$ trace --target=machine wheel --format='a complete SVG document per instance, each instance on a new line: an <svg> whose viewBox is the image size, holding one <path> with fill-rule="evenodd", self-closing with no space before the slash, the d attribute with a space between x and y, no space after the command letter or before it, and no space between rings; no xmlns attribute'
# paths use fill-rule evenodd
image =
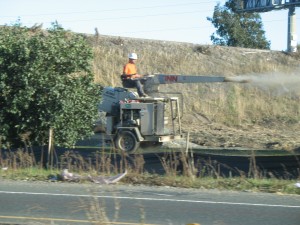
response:
<svg viewBox="0 0 300 225"><path fill-rule="evenodd" d="M131 131L121 131L117 136L115 140L115 144L116 148L126 152L131 153L135 151L139 148L139 144L140 145L135 136Z"/></svg>

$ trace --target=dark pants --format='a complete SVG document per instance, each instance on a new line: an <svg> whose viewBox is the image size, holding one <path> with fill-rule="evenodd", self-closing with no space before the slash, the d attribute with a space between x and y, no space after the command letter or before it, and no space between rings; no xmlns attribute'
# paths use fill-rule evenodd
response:
<svg viewBox="0 0 300 225"><path fill-rule="evenodd" d="M122 83L123 87L128 88L136 88L139 96L141 97L141 96L145 95L143 88L143 84L142 86L143 80L137 79L134 80L130 79L125 79L127 80L123 80Z"/></svg>

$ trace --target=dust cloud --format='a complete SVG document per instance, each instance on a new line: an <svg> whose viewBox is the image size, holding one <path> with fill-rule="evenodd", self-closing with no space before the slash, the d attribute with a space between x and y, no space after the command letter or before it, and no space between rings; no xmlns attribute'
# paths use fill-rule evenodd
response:
<svg viewBox="0 0 300 225"><path fill-rule="evenodd" d="M269 91L273 94L280 95L292 94L293 95L300 95L300 72L294 73L284 74L286 73L272 72L274 73L258 74L242 75L234 78L235 81L240 82L246 81L250 85L248 86L253 86L263 90L265 91Z"/></svg>

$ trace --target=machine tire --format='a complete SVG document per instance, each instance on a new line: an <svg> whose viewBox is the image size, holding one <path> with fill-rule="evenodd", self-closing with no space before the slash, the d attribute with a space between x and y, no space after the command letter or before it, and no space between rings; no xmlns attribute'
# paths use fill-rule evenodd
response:
<svg viewBox="0 0 300 225"><path fill-rule="evenodd" d="M115 140L115 145L117 149L130 153L134 152L135 151L139 148L140 143L137 141L136 137L133 132L129 131L120 131Z"/></svg>

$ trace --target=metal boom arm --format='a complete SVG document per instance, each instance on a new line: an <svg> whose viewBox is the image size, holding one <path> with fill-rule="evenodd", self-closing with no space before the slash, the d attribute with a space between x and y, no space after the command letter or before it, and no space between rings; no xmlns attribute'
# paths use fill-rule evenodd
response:
<svg viewBox="0 0 300 225"><path fill-rule="evenodd" d="M173 75L161 74L157 74L150 78L152 78L152 82L150 83L157 84L161 84L180 83L198 83L217 82L223 82L225 81L225 77L217 76L206 76L186 75Z"/></svg>
<svg viewBox="0 0 300 225"><path fill-rule="evenodd" d="M248 80L242 79L237 79L237 77L212 76L206 76L186 75L178 75L160 74L157 74L153 75L148 75L144 83L144 88L146 93L149 94L156 92L158 92L159 85L161 84L165 84L186 83L203 83L222 82L235 82L242 83L249 82Z"/></svg>

